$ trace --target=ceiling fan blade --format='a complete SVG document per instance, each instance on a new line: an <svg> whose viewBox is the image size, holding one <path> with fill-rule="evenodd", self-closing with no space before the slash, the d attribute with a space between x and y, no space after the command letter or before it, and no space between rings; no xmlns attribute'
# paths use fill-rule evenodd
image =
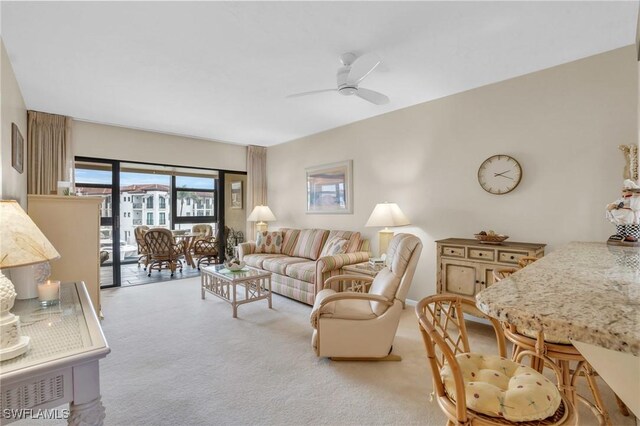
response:
<svg viewBox="0 0 640 426"><path fill-rule="evenodd" d="M371 90L363 88L359 88L355 94L359 97L374 104L379 105L386 104L389 102L389 98L385 95L381 93Z"/></svg>
<svg viewBox="0 0 640 426"><path fill-rule="evenodd" d="M376 55L371 53L358 57L351 66L350 71L347 77L347 85L356 85L360 82L376 68L381 62L380 58Z"/></svg>
<svg viewBox="0 0 640 426"><path fill-rule="evenodd" d="M294 94L292 94L285 97L287 98L291 98L298 97L315 94L319 93L330 92L334 92L338 90L336 89L321 89L323 90L318 90L305 92Z"/></svg>

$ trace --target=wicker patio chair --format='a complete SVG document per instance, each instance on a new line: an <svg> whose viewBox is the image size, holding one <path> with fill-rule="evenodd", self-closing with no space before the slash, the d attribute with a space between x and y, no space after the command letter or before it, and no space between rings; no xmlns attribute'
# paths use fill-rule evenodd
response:
<svg viewBox="0 0 640 426"><path fill-rule="evenodd" d="M144 264L144 270L146 270L149 262L148 255L148 249L145 242L144 238L144 234L149 230L149 226L140 225L142 226L137 226L134 230L134 235L136 240L138 252L138 261L137 263L139 268L141 263Z"/></svg>
<svg viewBox="0 0 640 426"><path fill-rule="evenodd" d="M471 351L463 313L476 305L472 299L450 294L443 294L428 297L420 301L416 307L416 313L433 377L434 394L440 407L448 418L447 425L518 425L522 426L561 425L576 425L577 419L574 406L556 387L540 374L529 368L516 364L504 358L506 351L506 346L502 329L498 320L487 317L493 327L496 336L499 356L476 354ZM495 398L498 409L490 414L480 412L479 403L486 395L487 384L502 372L497 365L510 365L515 368L509 381L509 392L512 392L511 384L517 385L522 377L526 376L523 390L516 389L515 392L526 392L524 401L531 399L531 403L540 396L535 384L544 385L545 393L550 392L543 401L557 401L558 407L553 413L542 419L516 421L507 419L507 409L510 418L519 414L514 406L505 407L506 395L503 399ZM468 366L472 359L495 366L496 372L488 366L481 370L468 372ZM560 373L557 367L550 365L554 370L558 379ZM552 411L555 405L549 405L546 411ZM508 371L505 367L504 373L507 378ZM522 410L530 409L530 405Z"/></svg>
<svg viewBox="0 0 640 426"><path fill-rule="evenodd" d="M175 244L173 236L170 230L161 228L154 228L148 230L144 235L144 240L148 250L148 276L150 276L153 269L160 271L163 269L170 269L172 278L177 268L182 272L183 265L180 257L184 255L184 248L181 242Z"/></svg>
<svg viewBox="0 0 640 426"><path fill-rule="evenodd" d="M518 271L518 269L512 268L503 268L501 269L497 269L493 270L492 275L493 275L494 283L498 282L507 277Z"/></svg>

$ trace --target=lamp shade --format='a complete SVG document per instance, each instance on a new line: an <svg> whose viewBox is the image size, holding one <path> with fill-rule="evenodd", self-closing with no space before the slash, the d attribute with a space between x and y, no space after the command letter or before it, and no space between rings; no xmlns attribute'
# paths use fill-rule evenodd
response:
<svg viewBox="0 0 640 426"><path fill-rule="evenodd" d="M0 200L0 269L29 265L59 258L59 254L53 246L17 202L13 200Z"/></svg>
<svg viewBox="0 0 640 426"><path fill-rule="evenodd" d="M367 227L385 227L410 225L410 222L403 213L396 203L388 203L384 202L376 205L368 220L365 225Z"/></svg>
<svg viewBox="0 0 640 426"><path fill-rule="evenodd" d="M262 205L257 205L253 210L247 219L249 221L265 222L270 221L275 221L276 218L268 206Z"/></svg>

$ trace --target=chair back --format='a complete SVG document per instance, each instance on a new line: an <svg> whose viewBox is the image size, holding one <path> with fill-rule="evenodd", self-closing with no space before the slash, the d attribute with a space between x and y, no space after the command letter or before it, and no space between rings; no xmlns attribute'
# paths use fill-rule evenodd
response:
<svg viewBox="0 0 640 426"><path fill-rule="evenodd" d="M391 301L397 299L404 303L407 294L409 290L422 249L422 244L419 238L413 235L401 233L394 236L389 245L387 253L388 266L378 273L373 281L369 290L369 294L375 294L384 296ZM373 310L376 315L381 315L387 309L387 305L377 302L370 302Z"/></svg>
<svg viewBox="0 0 640 426"><path fill-rule="evenodd" d="M148 230L144 235L144 240L146 244L149 254L154 255L164 255L168 256L172 254L172 250L174 246L174 241L173 236L170 230L162 228L154 228Z"/></svg>
<svg viewBox="0 0 640 426"><path fill-rule="evenodd" d="M146 243L144 239L144 235L149 229L149 227L144 225L140 225L142 226L137 226L134 230L134 234L136 241L138 249L138 254L144 254L148 252L147 248Z"/></svg>
<svg viewBox="0 0 640 426"><path fill-rule="evenodd" d="M456 413L458 424L467 424L467 418L466 400L463 376L455 355L471 352L465 324L464 311L475 307L475 299L449 294L444 294L425 297L416 306L416 313L432 373L434 380L434 390L438 398L446 397L444 379L441 375L441 369L446 362L451 368L455 385L455 398L453 402L456 406ZM498 321L492 318L486 317L492 323L498 344L499 356L506 357L506 346L503 333Z"/></svg>
<svg viewBox="0 0 640 426"><path fill-rule="evenodd" d="M213 234L213 229L211 225L207 224L197 224L192 226L192 233L201 234L200 237L211 237Z"/></svg>
<svg viewBox="0 0 640 426"><path fill-rule="evenodd" d="M527 256L523 256L518 260L518 264L520 268L523 268L539 260L537 257Z"/></svg>
<svg viewBox="0 0 640 426"><path fill-rule="evenodd" d="M502 268L498 269L494 269L492 273L494 281L494 282L498 282L505 278L509 277L509 276L518 271L518 269L512 268Z"/></svg>

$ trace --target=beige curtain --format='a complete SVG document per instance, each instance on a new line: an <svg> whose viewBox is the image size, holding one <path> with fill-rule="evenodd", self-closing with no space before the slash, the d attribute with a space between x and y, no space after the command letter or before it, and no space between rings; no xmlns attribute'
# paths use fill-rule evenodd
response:
<svg viewBox="0 0 640 426"><path fill-rule="evenodd" d="M267 205L267 189L266 166L266 158L267 152L266 147L249 145L247 153L247 207L246 211L248 216L252 212L254 207L258 205ZM255 222L247 222L247 241L255 240L256 236L256 231Z"/></svg>
<svg viewBox="0 0 640 426"><path fill-rule="evenodd" d="M70 127L72 119L64 116L33 111L28 111L27 141L28 151L28 194L46 194L57 193L57 181L71 181L73 170L73 164Z"/></svg>

